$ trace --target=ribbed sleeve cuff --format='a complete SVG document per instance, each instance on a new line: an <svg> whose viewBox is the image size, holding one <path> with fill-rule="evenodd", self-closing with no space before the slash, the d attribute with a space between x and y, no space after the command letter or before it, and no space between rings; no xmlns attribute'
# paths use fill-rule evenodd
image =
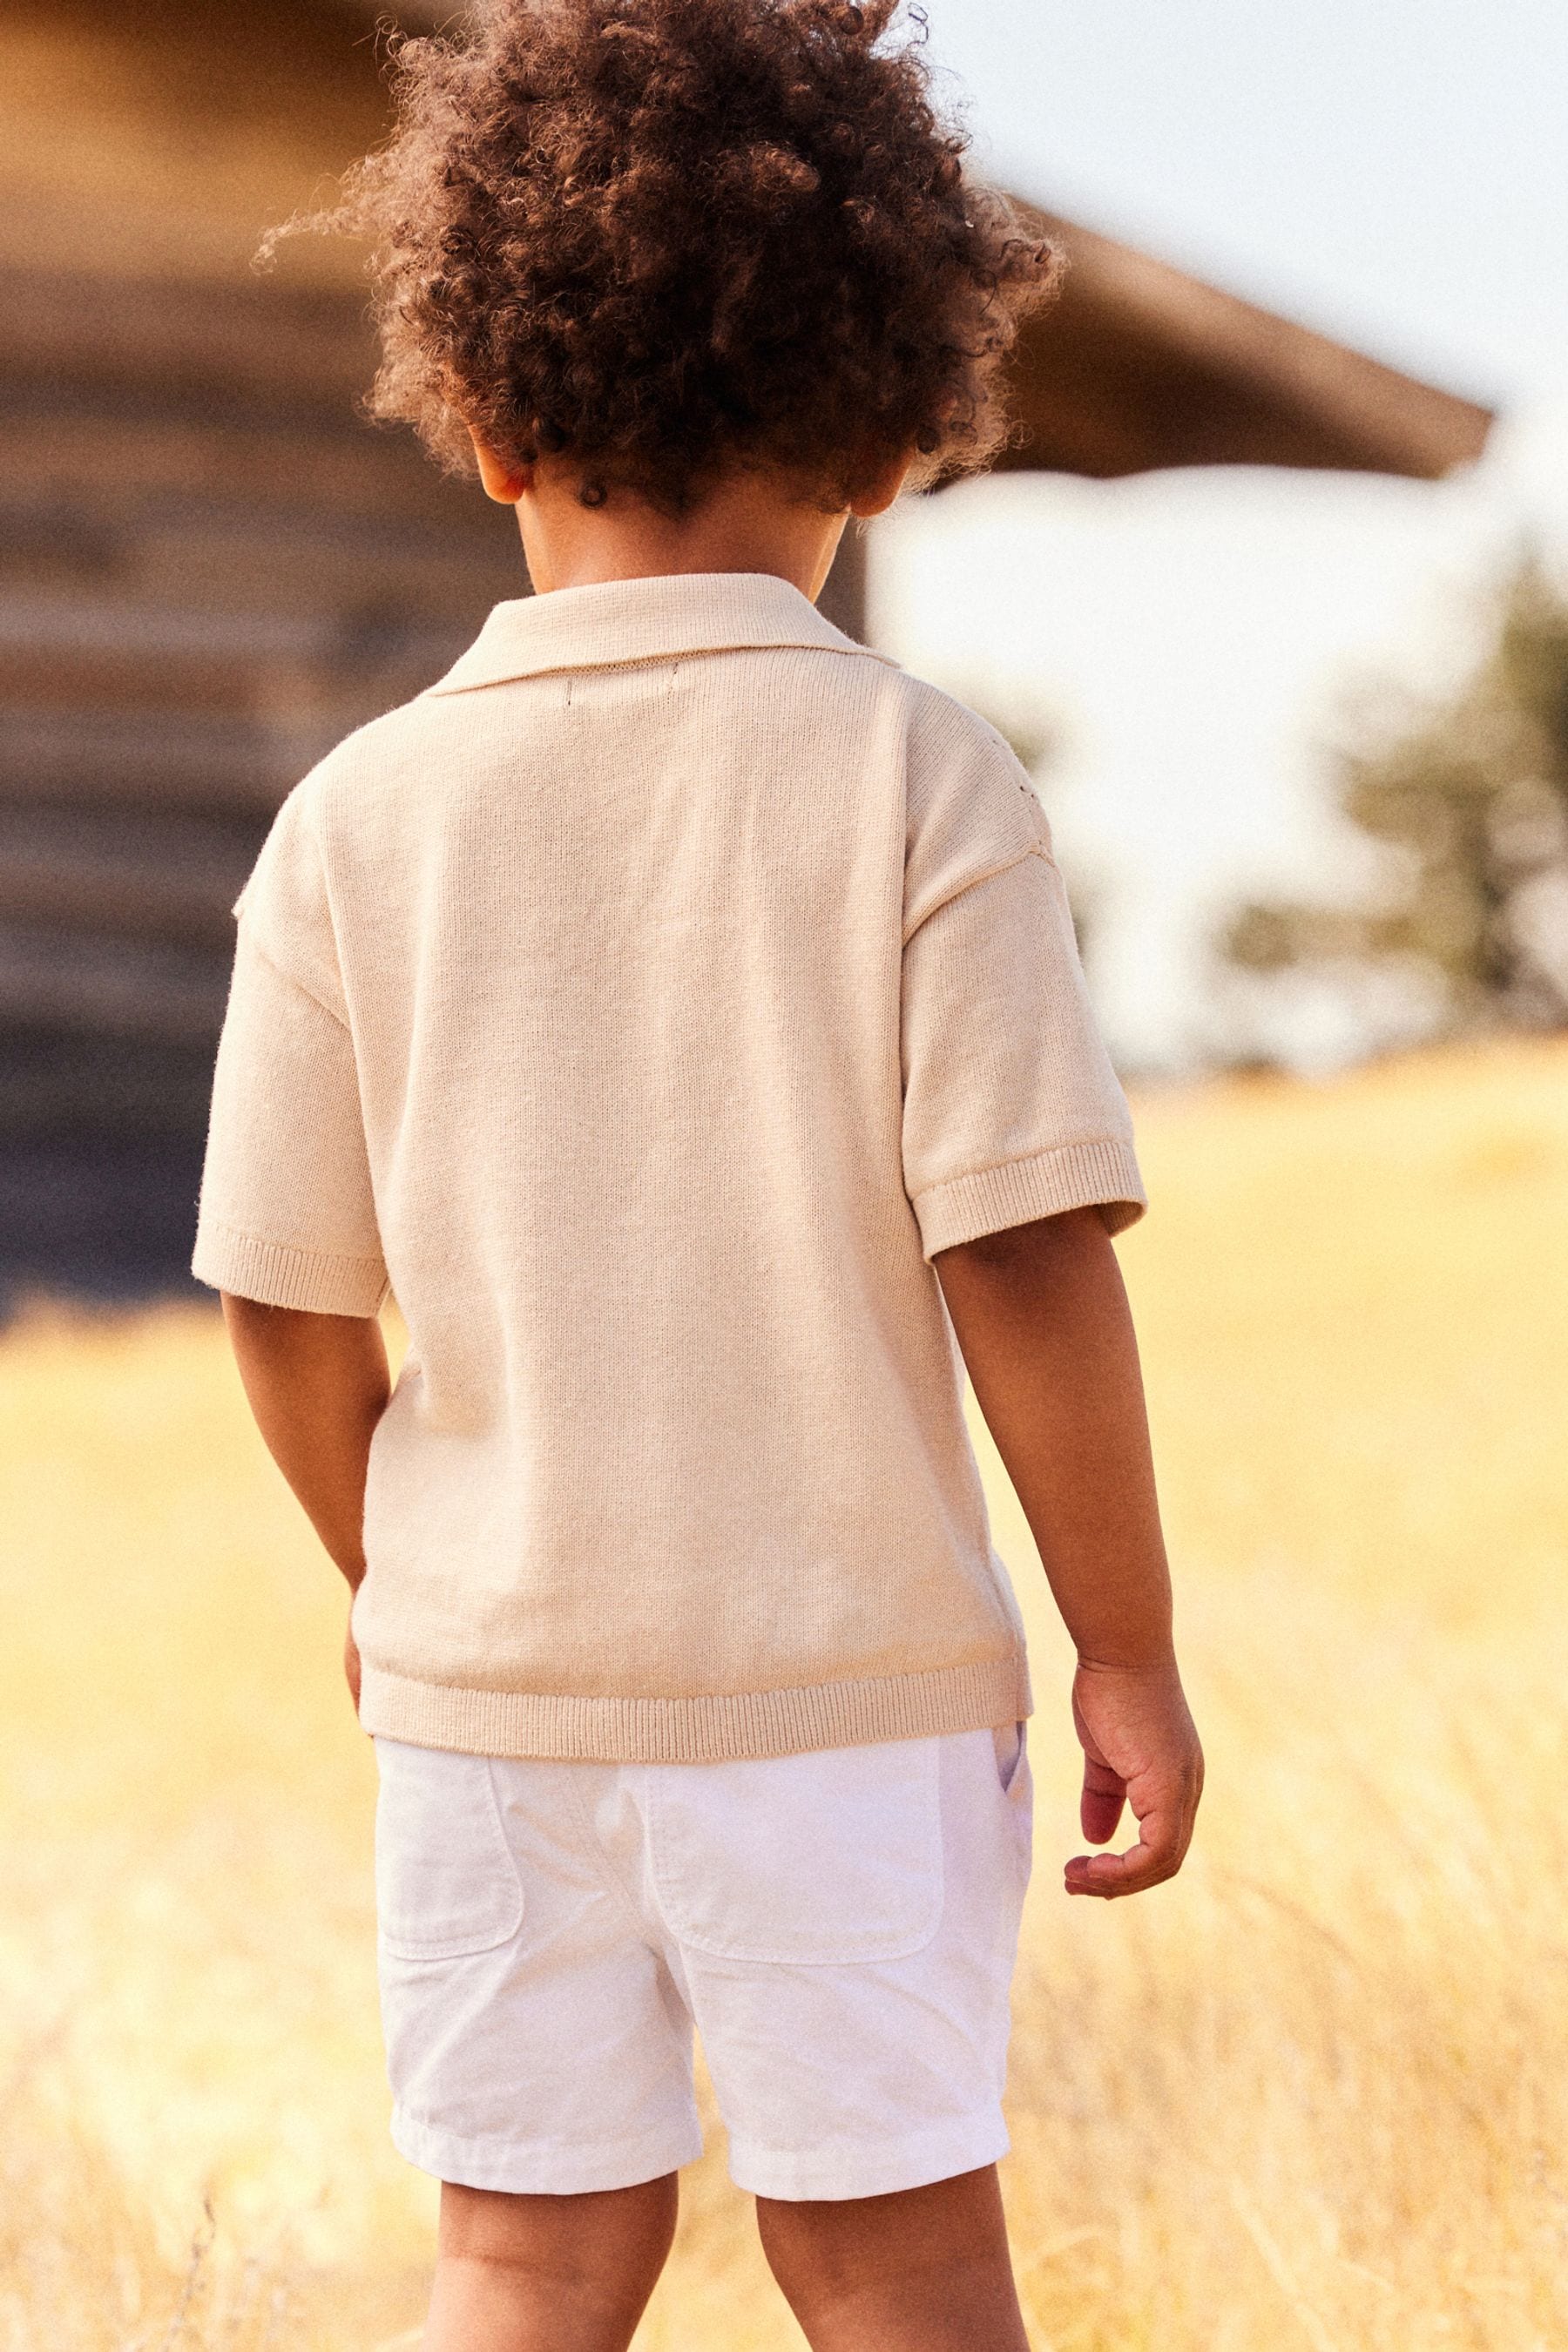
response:
<svg viewBox="0 0 1568 2352"><path fill-rule="evenodd" d="M1142 1215L1148 1202L1132 1148L1121 1140L1109 1139L1070 1145L1005 1162L929 1187L913 1197L913 1203L927 1262L939 1251L994 1232L1079 1207L1099 1205L1108 1230L1117 1234Z"/></svg>
<svg viewBox="0 0 1568 2352"><path fill-rule="evenodd" d="M200 1221L191 1268L196 1278L213 1287L261 1303L320 1313L371 1318L378 1313L388 1291L386 1269L381 1259L339 1255L264 1240L214 1223Z"/></svg>

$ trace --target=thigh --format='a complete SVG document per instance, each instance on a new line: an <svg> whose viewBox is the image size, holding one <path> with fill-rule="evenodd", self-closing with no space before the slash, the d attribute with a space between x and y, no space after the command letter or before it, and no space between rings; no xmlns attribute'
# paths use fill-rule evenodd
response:
<svg viewBox="0 0 1568 2352"><path fill-rule="evenodd" d="M810 2200L865 2199L920 2187L992 2164L1008 2147L1001 2106L1019 1916L1027 1876L1031 1814L1027 1761L1021 1726L719 1769L730 1780L662 1781L653 1792L653 1867L730 2139L731 2170L738 2185L765 2198Z"/></svg>
<svg viewBox="0 0 1568 2352"><path fill-rule="evenodd" d="M377 1739L381 1788L377 1815L378 1961L396 2146L416 2165L456 2185L517 2193L574 2195L618 2189L672 2171L701 2151L690 2076L691 2021L666 1965L605 1868L590 1832L580 1779L604 1768L483 1759Z"/></svg>
<svg viewBox="0 0 1568 2352"><path fill-rule="evenodd" d="M447 2184L442 2190L438 2263L422 2352L476 2352L476 2347L573 2347L573 2352L625 2352L669 2250L677 2215L677 2179L673 2175L597 2195L506 2195Z"/></svg>

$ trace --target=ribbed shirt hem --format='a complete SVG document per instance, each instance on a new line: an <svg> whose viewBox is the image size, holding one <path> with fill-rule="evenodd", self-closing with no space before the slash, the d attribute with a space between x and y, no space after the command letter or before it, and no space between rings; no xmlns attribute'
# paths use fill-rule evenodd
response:
<svg viewBox="0 0 1568 2352"><path fill-rule="evenodd" d="M1005 1162L931 1186L914 1196L913 1203L927 1262L939 1251L1007 1228L1079 1207L1099 1205L1109 1231L1115 1234L1142 1217L1148 1202L1132 1148L1118 1139L1107 1139L1066 1146Z"/></svg>
<svg viewBox="0 0 1568 2352"><path fill-rule="evenodd" d="M1015 1652L1000 1659L919 1673L750 1693L679 1697L579 1696L458 1687L415 1680L363 1662L359 1717L365 1731L417 1745L499 1757L630 1763L702 1762L779 1755L1000 1726L1026 1718L1033 1710L1026 1659Z"/></svg>
<svg viewBox="0 0 1568 2352"><path fill-rule="evenodd" d="M378 1312L388 1293L387 1271L380 1259L335 1255L310 1249L262 1240L208 1221L200 1221L191 1268L197 1279L217 1289L260 1303L308 1311L369 1318Z"/></svg>

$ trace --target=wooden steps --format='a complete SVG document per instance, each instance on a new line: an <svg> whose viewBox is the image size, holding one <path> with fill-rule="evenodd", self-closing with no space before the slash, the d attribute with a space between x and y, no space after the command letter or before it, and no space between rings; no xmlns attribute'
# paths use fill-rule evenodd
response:
<svg viewBox="0 0 1568 2352"><path fill-rule="evenodd" d="M0 410L10 461L0 492L0 1134L47 1117L94 1118L98 1045L169 1052L184 1074L168 1098L176 1125L190 1120L189 1055L216 1043L232 950L232 905L273 811L296 779L350 729L422 689L457 657L495 601L527 590L513 524L469 486L447 482L409 436L372 428L355 412L374 360L358 294L321 287L141 280L12 268L0 271L6 340L0 360ZM63 1085L38 1084L51 1055Z"/></svg>

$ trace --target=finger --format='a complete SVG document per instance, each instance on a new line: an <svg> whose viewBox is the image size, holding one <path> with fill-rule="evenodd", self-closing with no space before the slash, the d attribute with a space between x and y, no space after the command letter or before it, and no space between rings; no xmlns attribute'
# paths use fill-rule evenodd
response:
<svg viewBox="0 0 1568 2352"><path fill-rule="evenodd" d="M1080 1824L1083 1834L1091 1843L1103 1844L1114 1834L1122 1814L1126 1792L1126 1782L1107 1765L1086 1758L1080 1805Z"/></svg>
<svg viewBox="0 0 1568 2352"><path fill-rule="evenodd" d="M1140 1843L1119 1854L1078 1855L1068 1863L1064 1874L1065 1890L1070 1895L1112 1898L1144 1891L1175 1874L1176 1863L1152 1854Z"/></svg>
<svg viewBox="0 0 1568 2352"><path fill-rule="evenodd" d="M1068 1893L1112 1897L1142 1891L1173 1876L1180 1867L1190 1832L1185 1808L1152 1808L1141 1822L1138 1843L1121 1853L1077 1856L1067 1864L1065 1882Z"/></svg>

